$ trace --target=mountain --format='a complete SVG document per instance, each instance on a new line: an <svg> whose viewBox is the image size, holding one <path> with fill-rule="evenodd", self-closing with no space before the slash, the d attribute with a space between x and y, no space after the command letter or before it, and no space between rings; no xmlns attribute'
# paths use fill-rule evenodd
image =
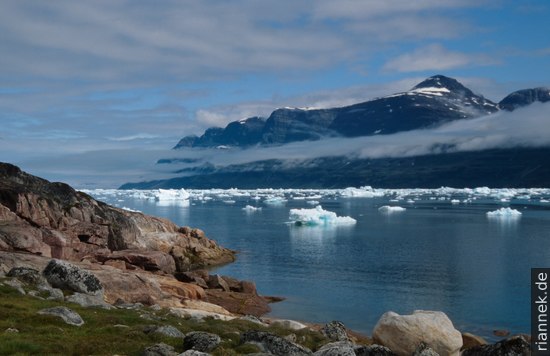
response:
<svg viewBox="0 0 550 356"><path fill-rule="evenodd" d="M255 117L229 123L225 128L210 128L201 136L185 136L174 148L233 146L247 147L259 144L281 144L298 141L317 140L324 137L339 136L351 137L393 133L431 127L455 120L478 117L498 111L498 105L480 96L475 94L456 80L442 75L436 75L425 80L408 91L340 108L320 109L285 108L277 109L266 119Z"/></svg>
<svg viewBox="0 0 550 356"><path fill-rule="evenodd" d="M361 136L388 135L385 141L390 147L398 137L389 134L418 130L419 136L414 133L407 137L425 137L426 130L454 121L476 118L501 111L511 111L536 103L550 101L550 90L546 88L523 89L512 93L496 104L473 92L454 79L437 74L421 82L408 91L340 108L324 109L277 109L266 120L256 117L231 123L225 128L209 128L202 137L184 138L176 148L184 148L191 158L159 159L158 164L173 164L173 179L126 184L121 187L126 189L173 188L340 188L350 186L372 185L378 187L424 187L429 188L441 186L548 187L550 180L550 147L528 148L529 141L505 142L503 147L456 152L456 143L451 137L450 142L442 141L423 153L408 157L371 155L378 158L336 155L337 149L331 150L330 144L346 145L354 140L356 148L358 140L351 138ZM325 147L323 154L309 156L318 158L295 160L282 154L271 154L269 159L256 154L276 151L271 145L282 146L278 152L291 152L283 144L299 141L312 141L335 136L340 138L316 144L301 144L300 149L318 152L320 147ZM244 155L243 164L214 164L196 152L193 147L221 147L225 148L240 147L231 154L237 156ZM486 139L487 131L477 131L468 123L473 145ZM378 137L368 146L375 150L374 142L379 142ZM503 115L493 116L495 120L503 119ZM418 141L420 146L428 142Z"/></svg>
<svg viewBox="0 0 550 356"><path fill-rule="evenodd" d="M542 102L542 103L550 101L550 88L540 87L539 88L527 89L516 91L510 94L500 101L498 105L500 109L509 111L513 111L518 108L527 106L535 102Z"/></svg>

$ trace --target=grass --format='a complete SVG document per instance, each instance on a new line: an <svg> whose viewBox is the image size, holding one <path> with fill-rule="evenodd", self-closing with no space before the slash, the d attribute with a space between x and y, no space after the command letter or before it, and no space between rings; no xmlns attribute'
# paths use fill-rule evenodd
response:
<svg viewBox="0 0 550 356"><path fill-rule="evenodd" d="M14 288L0 284L0 355L140 355L146 347L162 342L174 346L176 352L184 352L182 339L167 337L152 333L146 334L142 331L146 325L172 325L184 333L192 331L204 331L216 334L222 338L222 342L212 353L216 355L237 355L258 352L258 348L252 344L240 344L240 333L250 330L265 330L280 336L284 336L294 333L299 344L315 350L329 341L319 333L308 329L295 331L278 327L266 327L242 320L222 321L209 318L202 321L180 318L169 314L166 310L156 311L146 308L135 310L114 309L110 310L83 307L70 303L44 300L30 296L22 296ZM53 316L36 314L41 309L56 306L67 306L79 314L86 323L80 327L72 326L64 323L61 319ZM20 332L6 332L7 328L16 329Z"/></svg>

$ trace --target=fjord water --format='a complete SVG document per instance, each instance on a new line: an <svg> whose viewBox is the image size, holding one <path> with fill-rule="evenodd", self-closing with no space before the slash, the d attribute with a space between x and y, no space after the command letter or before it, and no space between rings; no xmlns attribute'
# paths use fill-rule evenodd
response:
<svg viewBox="0 0 550 356"><path fill-rule="evenodd" d="M321 323L336 320L342 321L349 327L370 335L376 322L383 313L390 310L400 313L410 313L416 309L439 310L448 314L457 329L478 334L492 339L492 329L506 329L514 333L530 333L530 267L550 267L550 204L547 196L514 198L504 202L490 197L451 203L451 197L416 196L414 201L406 198L397 202L391 195L368 198L348 198L331 194L316 197L323 209L356 219L357 224L349 226L298 226L288 223L290 208L313 208L302 196L295 200L287 194L287 201L271 205L251 194L218 195L213 198L170 203L140 198L128 193L106 194L91 192L98 198L107 202L170 219L180 225L188 225L203 229L207 235L225 246L239 251L237 262L216 269L211 272L255 281L261 294L286 297L284 302L272 304L272 316ZM522 212L521 218L488 218L486 213L507 206ZM404 212L385 214L377 209L384 205L397 205L407 208ZM262 207L255 211L242 210L247 205Z"/></svg>

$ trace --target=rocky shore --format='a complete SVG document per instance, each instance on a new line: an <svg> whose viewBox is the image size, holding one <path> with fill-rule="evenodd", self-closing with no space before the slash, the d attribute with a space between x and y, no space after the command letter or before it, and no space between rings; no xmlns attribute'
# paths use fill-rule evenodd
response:
<svg viewBox="0 0 550 356"><path fill-rule="evenodd" d="M529 336L514 336L493 345L475 336L458 332L444 313L431 311L417 311L410 315L399 315L390 311L383 315L374 329L372 338L357 336L338 321L321 326L307 325L295 321L261 318L270 311L269 303L278 298L260 296L252 281L240 281L229 276L211 275L205 268L234 261L236 252L220 246L198 229L178 226L167 220L109 206L62 183L52 183L24 172L10 164L0 163L0 287L10 288L27 297L59 303L38 311L36 315L58 317L71 326L85 327L87 320L70 308L71 304L86 308L105 310L132 309L157 321L164 320L154 312L180 320L173 325L156 324L143 329L145 334L159 332L182 341L175 346L156 344L142 350L144 355L217 355L249 353L275 355L524 355L530 354ZM214 330L181 332L183 320L215 320L220 323L246 323L231 335ZM8 340L16 328L10 326L0 332L0 340ZM116 350L105 350L105 354L114 354Z"/></svg>

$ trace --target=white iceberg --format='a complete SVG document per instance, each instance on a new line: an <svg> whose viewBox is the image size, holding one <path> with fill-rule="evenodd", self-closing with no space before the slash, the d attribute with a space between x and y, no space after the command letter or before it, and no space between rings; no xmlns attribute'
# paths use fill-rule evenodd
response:
<svg viewBox="0 0 550 356"><path fill-rule="evenodd" d="M248 213L254 212L262 210L262 208L260 207L255 207L250 205L246 205L242 210L246 211Z"/></svg>
<svg viewBox="0 0 550 356"><path fill-rule="evenodd" d="M405 210L407 209L399 206L390 206L387 205L380 207L378 210L383 213L391 213L407 211Z"/></svg>
<svg viewBox="0 0 550 356"><path fill-rule="evenodd" d="M303 226L324 226L347 225L352 225L356 224L356 220L347 216L337 216L337 214L333 212L324 210L320 205L312 209L290 209L289 220L296 225Z"/></svg>
<svg viewBox="0 0 550 356"><path fill-rule="evenodd" d="M486 213L488 217L493 218L517 218L521 217L522 213L520 211L507 207L505 208L501 208L495 211L491 211Z"/></svg>

